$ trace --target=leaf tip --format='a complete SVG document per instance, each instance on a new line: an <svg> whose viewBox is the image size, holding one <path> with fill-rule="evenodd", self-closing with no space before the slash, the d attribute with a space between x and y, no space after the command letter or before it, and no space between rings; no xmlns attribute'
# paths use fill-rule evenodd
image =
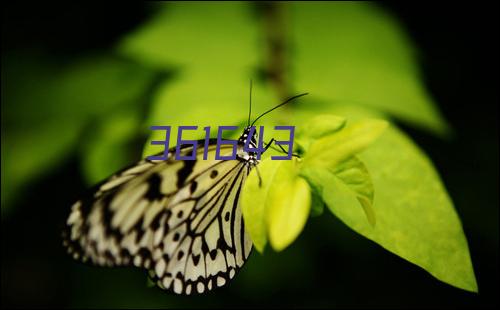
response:
<svg viewBox="0 0 500 310"><path fill-rule="evenodd" d="M264 254L265 248L265 243L254 242L253 244L256 250L262 255Z"/></svg>

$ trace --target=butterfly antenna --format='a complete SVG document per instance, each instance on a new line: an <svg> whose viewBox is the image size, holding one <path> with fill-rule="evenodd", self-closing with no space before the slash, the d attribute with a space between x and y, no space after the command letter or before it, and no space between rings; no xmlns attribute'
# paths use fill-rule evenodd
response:
<svg viewBox="0 0 500 310"><path fill-rule="evenodd" d="M252 81L250 78L250 85L249 102L249 112L247 124L247 128L249 126L251 117L252 100Z"/></svg>
<svg viewBox="0 0 500 310"><path fill-rule="evenodd" d="M303 96L308 95L308 93L301 93L303 94L296 95L292 97L289 98L282 103L267 111L262 114L255 119L250 126L253 126L256 122L259 119L263 116L272 111L288 103L293 100Z"/></svg>

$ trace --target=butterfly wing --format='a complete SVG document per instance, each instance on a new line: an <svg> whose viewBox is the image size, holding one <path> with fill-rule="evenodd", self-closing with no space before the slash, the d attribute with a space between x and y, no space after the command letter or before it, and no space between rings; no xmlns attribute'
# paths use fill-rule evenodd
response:
<svg viewBox="0 0 500 310"><path fill-rule="evenodd" d="M94 188L90 195L74 204L66 226L64 242L75 259L89 260L95 264L109 266L121 266L132 265L149 269L150 274L159 286L179 294L201 293L226 284L243 265L251 252L252 242L245 230L239 202L240 190L250 170L251 166L240 160L216 160L214 140L209 146L207 161L202 159L204 140L199 140L196 160L179 161L174 159L175 148L170 150L169 160L163 161L143 161L116 174ZM221 146L221 156L232 151L231 147ZM181 149L183 155L192 154L192 146Z"/></svg>

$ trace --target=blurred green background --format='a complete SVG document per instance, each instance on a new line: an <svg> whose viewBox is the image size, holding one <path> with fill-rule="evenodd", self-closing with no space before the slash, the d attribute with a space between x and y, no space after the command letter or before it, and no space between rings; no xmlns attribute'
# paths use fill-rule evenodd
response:
<svg viewBox="0 0 500 310"><path fill-rule="evenodd" d="M329 10L317 5L240 3L233 6L188 7L180 4L139 3L134 5L32 4L6 4L2 13L2 168L2 305L20 307L204 307L257 306L376 307L498 306L498 35L495 11L488 7L472 8L462 5L441 8L387 2L374 4L341 5ZM320 107L333 91L332 100L372 109L390 116L431 157L453 200L468 239L480 294L469 293L439 282L420 269L357 234L328 212L311 219L300 238L282 253L254 253L238 276L227 287L202 296L189 297L177 296L147 286L144 272L132 268L114 269L89 267L73 262L61 246L60 229L71 205L90 185L142 156L149 134L148 126L162 124L190 125L209 114L219 121L213 125L241 125L247 115L248 79L255 78L254 111L262 111L293 92L308 91L324 99L312 107ZM286 119L287 111L272 117Z"/></svg>

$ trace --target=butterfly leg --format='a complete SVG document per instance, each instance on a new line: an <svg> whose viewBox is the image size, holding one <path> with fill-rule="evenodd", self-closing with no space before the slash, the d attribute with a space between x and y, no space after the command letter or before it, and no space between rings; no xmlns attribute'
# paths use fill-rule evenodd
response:
<svg viewBox="0 0 500 310"><path fill-rule="evenodd" d="M288 154L288 152L280 145L277 146L285 153ZM292 156L299 158L300 158L300 155L296 154L297 153L292 153Z"/></svg>
<svg viewBox="0 0 500 310"><path fill-rule="evenodd" d="M275 150L278 151L276 148L271 146L272 142L276 141L275 140L273 137L270 142L266 144L265 149L266 150L270 147ZM283 153L288 154L288 153L282 146L278 144L278 146L281 150ZM300 158L300 155L296 154L297 153L292 153L292 156L299 158Z"/></svg>
<svg viewBox="0 0 500 310"><path fill-rule="evenodd" d="M266 150L271 146L272 142L276 141L274 140L276 139L272 138L271 141L268 142L264 148L264 151L268 151Z"/></svg>

